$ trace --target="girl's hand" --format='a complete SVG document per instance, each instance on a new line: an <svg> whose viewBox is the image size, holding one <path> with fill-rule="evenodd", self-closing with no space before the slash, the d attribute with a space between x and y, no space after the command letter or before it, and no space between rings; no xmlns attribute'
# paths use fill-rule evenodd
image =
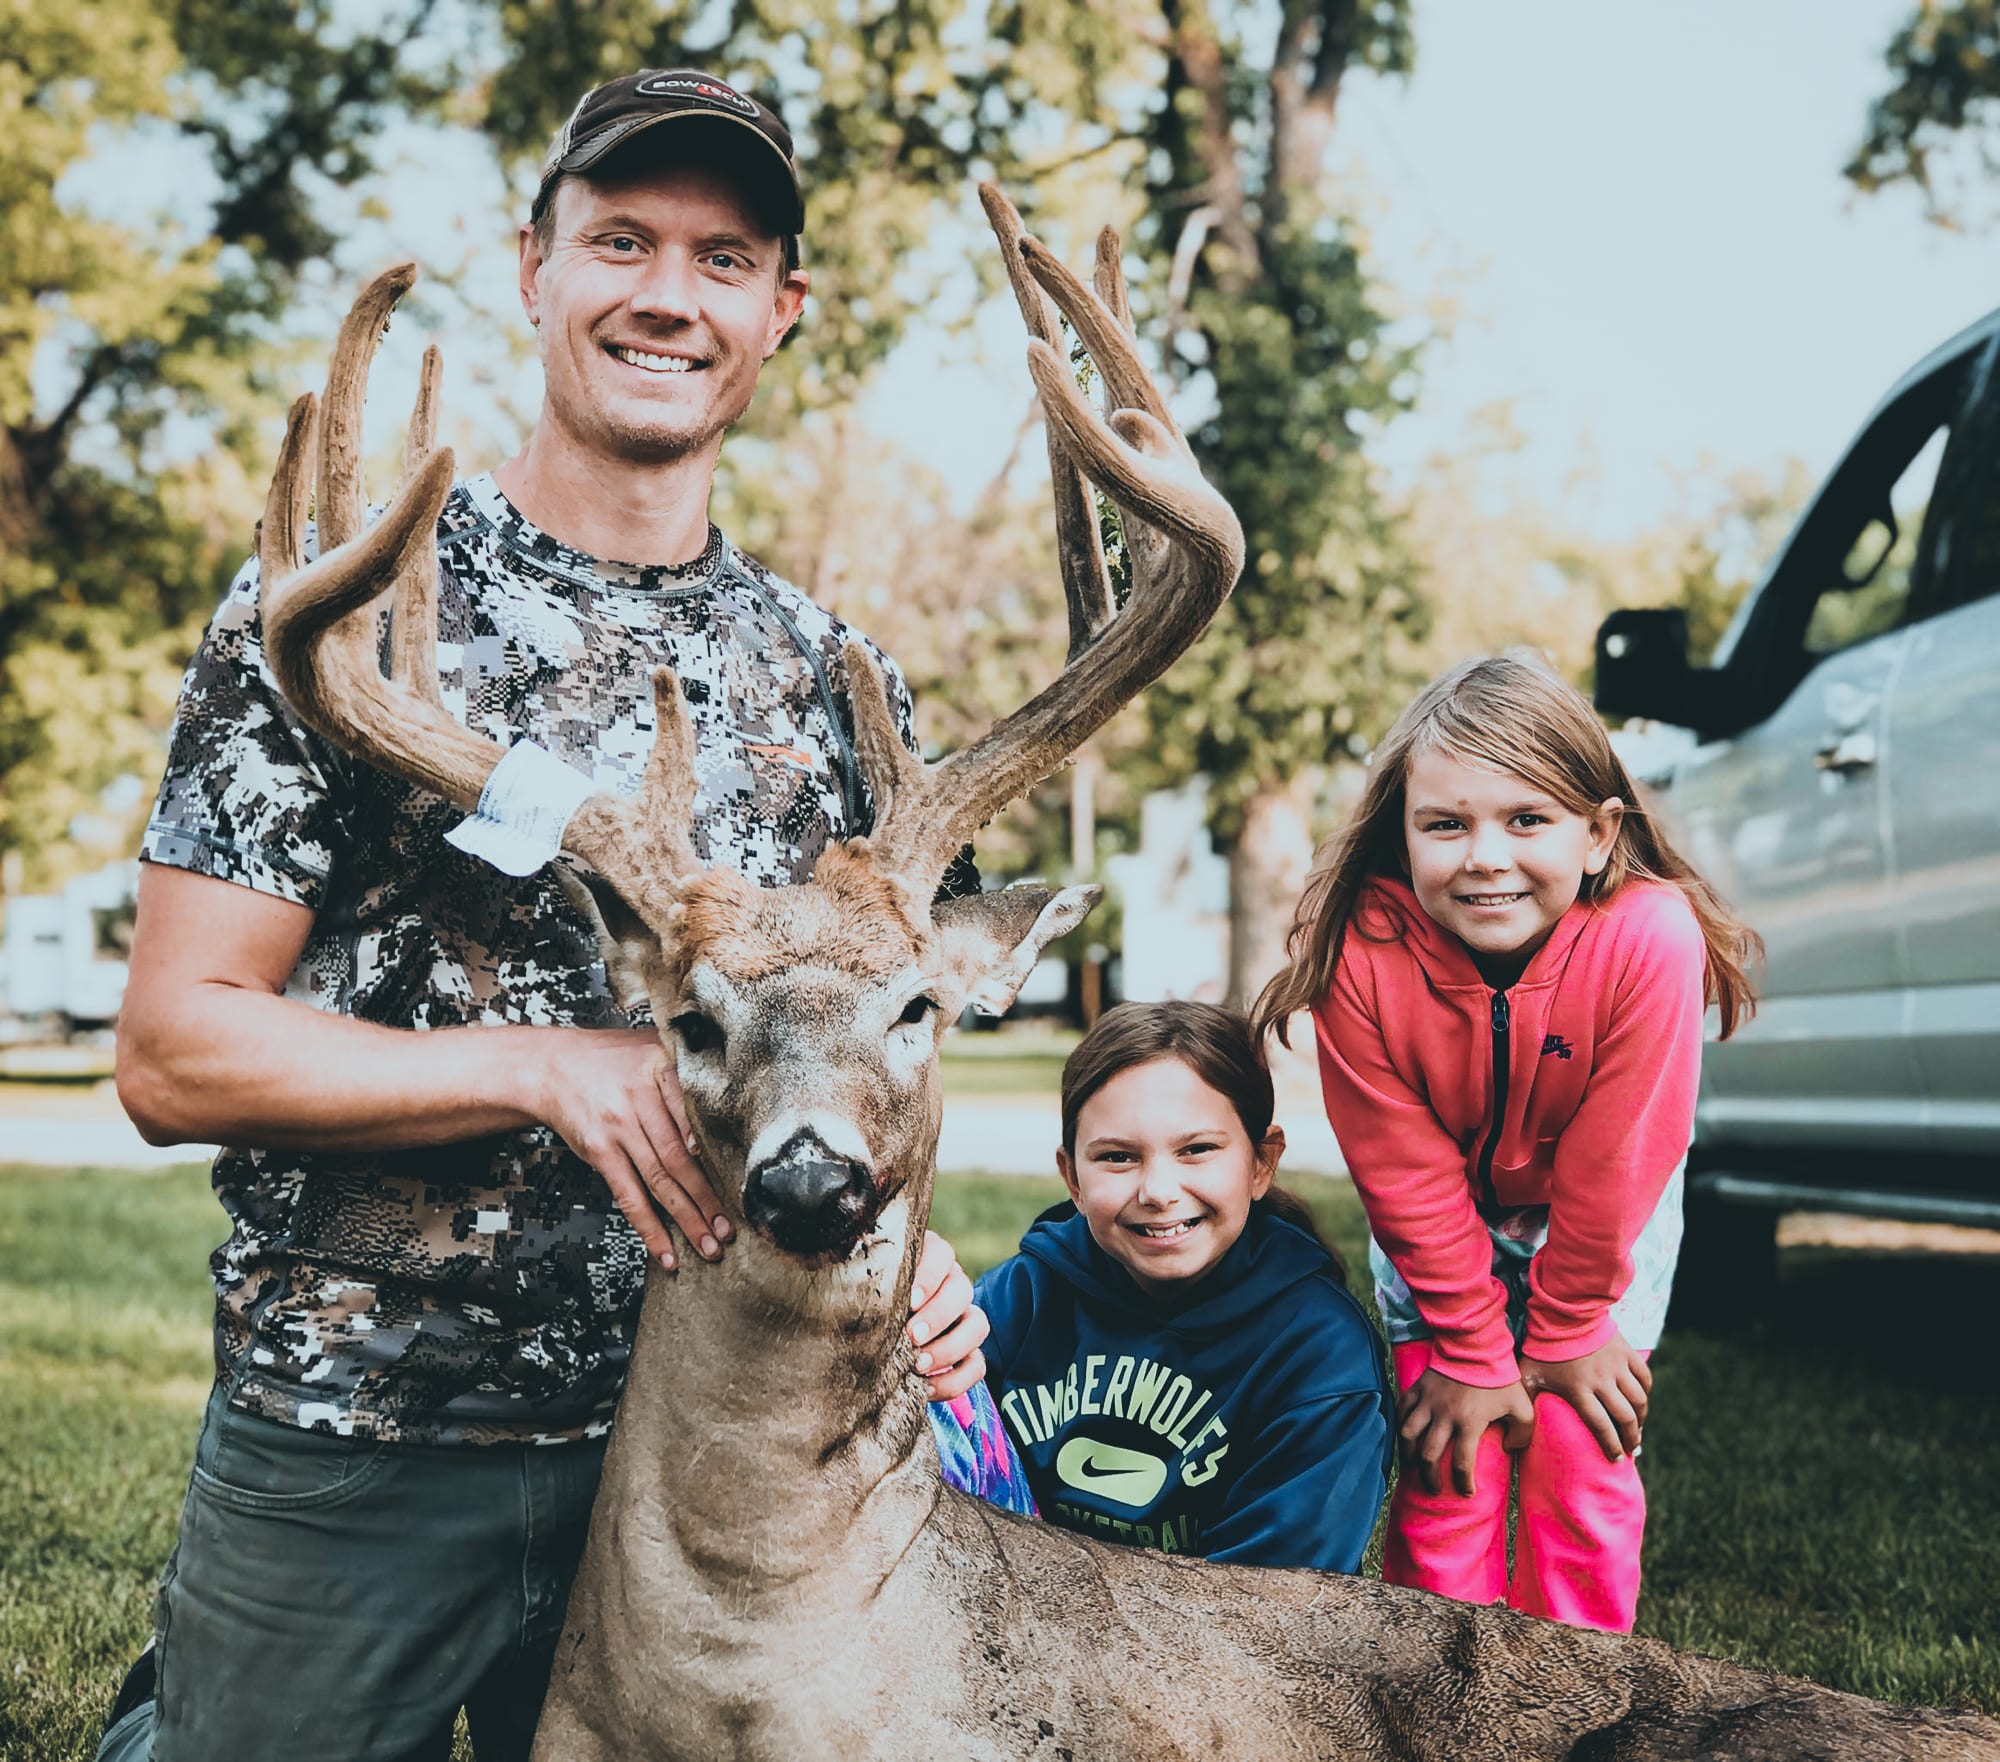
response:
<svg viewBox="0 0 2000 1762"><path fill-rule="evenodd" d="M973 1302L973 1288L949 1243L933 1231L927 1231L911 1294L912 1319L907 1328L908 1337L918 1349L914 1367L928 1380L928 1400L947 1400L964 1393L986 1376L986 1363L980 1347L991 1328L984 1311Z"/></svg>
<svg viewBox="0 0 2000 1762"><path fill-rule="evenodd" d="M1481 1388L1459 1382L1434 1369L1428 1369L1399 1397L1398 1416L1405 1468L1416 1467L1428 1492L1440 1492L1440 1465L1448 1453L1451 1460L1451 1478L1456 1493L1467 1498L1475 1492L1475 1462L1481 1440L1490 1425L1503 1425L1503 1442L1508 1451L1524 1448L1533 1436L1534 1422L1533 1403L1520 1380L1498 1388Z"/></svg>
<svg viewBox="0 0 2000 1762"><path fill-rule="evenodd" d="M1545 1392L1560 1397L1572 1407L1599 1444L1607 1460L1615 1462L1638 1450L1647 1413L1652 1376L1645 1358L1614 1331L1612 1338L1595 1351L1569 1361L1545 1361L1523 1355L1519 1362L1530 1399Z"/></svg>

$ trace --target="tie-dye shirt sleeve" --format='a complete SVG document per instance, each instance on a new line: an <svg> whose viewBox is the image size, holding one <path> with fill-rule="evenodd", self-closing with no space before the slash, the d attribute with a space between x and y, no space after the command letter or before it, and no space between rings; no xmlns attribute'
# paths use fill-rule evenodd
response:
<svg viewBox="0 0 2000 1762"><path fill-rule="evenodd" d="M964 1395L928 1406L946 1483L1006 1509L1026 1516L1039 1516L1022 1466L984 1381Z"/></svg>

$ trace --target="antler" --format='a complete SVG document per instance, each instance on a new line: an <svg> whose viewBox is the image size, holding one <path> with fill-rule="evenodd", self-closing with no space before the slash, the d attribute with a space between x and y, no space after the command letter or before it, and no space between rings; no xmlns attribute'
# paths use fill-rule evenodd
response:
<svg viewBox="0 0 2000 1762"><path fill-rule="evenodd" d="M360 467L361 417L372 356L394 305L416 280L415 265L404 262L379 274L359 295L336 339L322 405L303 395L292 407L258 535L266 655L281 689L303 720L338 745L377 767L472 811L505 750L461 724L441 705L435 659L437 603L436 524L453 479L454 454L434 444L441 354L429 347L406 442L400 490L379 519L368 525ZM692 729L672 671L655 671L656 738L637 801L596 792L571 817L562 841L644 912L649 891L698 866L689 835L695 791ZM318 559L301 567L308 480L318 450ZM382 672L377 601L394 588L390 676Z"/></svg>
<svg viewBox="0 0 2000 1762"><path fill-rule="evenodd" d="M995 186L981 185L980 197L1006 255L1008 273L1031 335L1026 354L1047 421L1063 581L1070 611L1071 651L1059 677L974 743L933 766L911 757L896 734L879 674L858 644L847 649L861 759L877 805L876 826L867 843L878 866L904 880L913 899L927 903L954 854L1004 805L1056 771L1085 740L1164 672L1203 632L1242 572L1244 540L1233 510L1206 481L1136 349L1115 231L1107 227L1099 238L1094 293L1025 232L1019 214ZM1085 479L1101 488L1123 511L1133 582L1126 606L1116 616ZM1104 386L1109 421L1098 416L1080 394L1059 341L1056 311L1067 318L1095 362Z"/></svg>

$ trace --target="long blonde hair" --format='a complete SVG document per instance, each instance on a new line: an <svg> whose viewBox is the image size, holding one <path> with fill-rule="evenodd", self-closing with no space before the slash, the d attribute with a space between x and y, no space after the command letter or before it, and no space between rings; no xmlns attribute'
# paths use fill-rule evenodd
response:
<svg viewBox="0 0 2000 1762"><path fill-rule="evenodd" d="M1673 847L1643 807L1637 788L1590 705L1580 693L1526 653L1507 653L1460 663L1421 690L1377 748L1362 795L1346 824L1320 847L1286 940L1289 964L1263 989L1253 1017L1259 1035L1275 1030L1286 1045L1288 1019L1322 999L1332 984L1343 941L1366 884L1373 876L1406 874L1405 786L1410 760L1419 751L1434 751L1521 777L1571 811L1588 815L1613 796L1626 805L1622 823L1604 871L1583 877L1581 899L1607 902L1630 877L1678 885L1698 920L1706 947L1705 999L1719 1008L1724 1039L1755 1009L1748 968L1761 952L1761 942Z"/></svg>

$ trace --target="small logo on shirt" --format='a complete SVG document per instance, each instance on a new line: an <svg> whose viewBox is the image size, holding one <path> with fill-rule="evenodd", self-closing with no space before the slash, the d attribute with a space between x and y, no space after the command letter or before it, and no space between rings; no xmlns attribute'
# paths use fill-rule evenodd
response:
<svg viewBox="0 0 2000 1762"><path fill-rule="evenodd" d="M1573 1048L1565 1038L1556 1034L1547 1034L1540 1051L1542 1056L1554 1055L1565 1062L1573 1058Z"/></svg>
<svg viewBox="0 0 2000 1762"><path fill-rule="evenodd" d="M1167 1477L1168 1463L1149 1454L1110 1445L1079 1435L1067 1441L1058 1455L1055 1469L1060 1479L1071 1487L1137 1510L1147 1507L1159 1493Z"/></svg>
<svg viewBox="0 0 2000 1762"><path fill-rule="evenodd" d="M816 769L817 761L814 754L796 746L745 742L743 749L749 755L800 770L810 772Z"/></svg>

